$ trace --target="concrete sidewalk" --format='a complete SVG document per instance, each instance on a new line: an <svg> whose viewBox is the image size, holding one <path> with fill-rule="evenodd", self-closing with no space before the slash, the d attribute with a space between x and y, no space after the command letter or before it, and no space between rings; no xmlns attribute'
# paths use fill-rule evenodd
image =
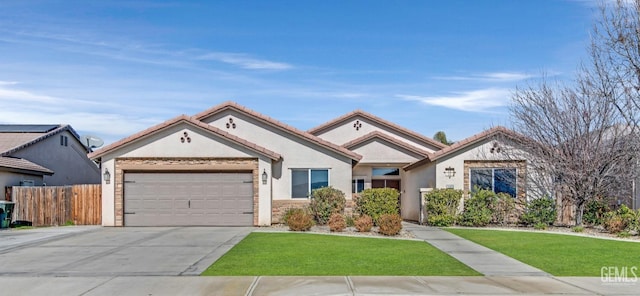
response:
<svg viewBox="0 0 640 296"><path fill-rule="evenodd" d="M471 268L487 276L550 276L548 273L521 262L505 255L445 231L435 227L422 226L409 223L403 223L403 228L412 232L419 239L423 240L444 252L450 255Z"/></svg>
<svg viewBox="0 0 640 296"><path fill-rule="evenodd" d="M127 295L297 295L475 295L637 295L638 287L634 284L608 284L601 282L600 278L587 278L519 277L365 277L358 276L306 277L258 277L246 276L240 277L148 276L138 277L0 277L0 295Z"/></svg>

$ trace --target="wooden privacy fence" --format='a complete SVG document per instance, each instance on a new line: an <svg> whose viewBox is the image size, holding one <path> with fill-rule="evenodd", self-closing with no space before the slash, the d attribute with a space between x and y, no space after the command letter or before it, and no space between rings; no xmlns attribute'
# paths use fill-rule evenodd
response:
<svg viewBox="0 0 640 296"><path fill-rule="evenodd" d="M35 187L29 187L15 186L10 188L12 200L15 204L13 219L31 221L34 226L44 226L65 225L69 220L76 225L101 225L101 185L88 184L90 185L57 186Z"/></svg>

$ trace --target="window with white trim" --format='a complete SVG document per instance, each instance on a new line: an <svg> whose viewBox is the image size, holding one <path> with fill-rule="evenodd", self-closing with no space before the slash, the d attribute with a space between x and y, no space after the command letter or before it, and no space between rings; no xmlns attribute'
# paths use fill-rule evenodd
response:
<svg viewBox="0 0 640 296"><path fill-rule="evenodd" d="M316 189L329 186L329 169L291 169L292 175L292 198L308 198L312 191Z"/></svg>
<svg viewBox="0 0 640 296"><path fill-rule="evenodd" d="M506 193L516 198L517 188L516 178L517 180L517 172L516 168L470 168L470 190L472 191L476 188L490 190L496 193Z"/></svg>
<svg viewBox="0 0 640 296"><path fill-rule="evenodd" d="M359 193L363 191L365 186L365 181L364 177L354 177L352 180L352 193Z"/></svg>

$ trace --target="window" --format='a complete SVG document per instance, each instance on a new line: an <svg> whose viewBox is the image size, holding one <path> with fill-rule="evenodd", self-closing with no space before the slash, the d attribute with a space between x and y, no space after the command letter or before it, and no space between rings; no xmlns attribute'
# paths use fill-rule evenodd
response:
<svg viewBox="0 0 640 296"><path fill-rule="evenodd" d="M375 176L399 176L399 169L397 168L373 168L372 171L372 175Z"/></svg>
<svg viewBox="0 0 640 296"><path fill-rule="evenodd" d="M60 145L63 146L68 146L68 138L69 137L62 135L60 137Z"/></svg>
<svg viewBox="0 0 640 296"><path fill-rule="evenodd" d="M352 181L352 193L359 193L363 191L364 189L364 185L365 183L364 178L354 178Z"/></svg>
<svg viewBox="0 0 640 296"><path fill-rule="evenodd" d="M472 168L470 171L470 189L472 190L477 187L481 189L493 190L496 193L506 193L516 198L516 168Z"/></svg>
<svg viewBox="0 0 640 296"><path fill-rule="evenodd" d="M329 171L326 169L292 169L292 198L308 198L309 194L314 190L320 188L329 186Z"/></svg>

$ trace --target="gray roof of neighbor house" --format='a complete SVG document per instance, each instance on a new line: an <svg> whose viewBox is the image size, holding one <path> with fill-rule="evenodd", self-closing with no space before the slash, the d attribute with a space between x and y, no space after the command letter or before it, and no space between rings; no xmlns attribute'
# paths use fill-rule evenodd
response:
<svg viewBox="0 0 640 296"><path fill-rule="evenodd" d="M25 148L67 130L79 141L80 137L70 125L63 124L55 125L46 125L4 124L0 124L0 156L7 156L21 149ZM85 147L87 153L91 152Z"/></svg>
<svg viewBox="0 0 640 296"><path fill-rule="evenodd" d="M2 156L4 157L0 157L0 169L5 170L23 172L35 172L40 173L46 175L51 175L55 172L47 168L36 164L25 159L20 158L8 157Z"/></svg>
<svg viewBox="0 0 640 296"><path fill-rule="evenodd" d="M0 170L5 171L11 171L41 174L48 175L52 175L54 171L22 158L12 157L11 154L65 131L69 131L79 142L79 136L71 126L63 124L0 124ZM89 152L88 148L85 147L86 151Z"/></svg>

